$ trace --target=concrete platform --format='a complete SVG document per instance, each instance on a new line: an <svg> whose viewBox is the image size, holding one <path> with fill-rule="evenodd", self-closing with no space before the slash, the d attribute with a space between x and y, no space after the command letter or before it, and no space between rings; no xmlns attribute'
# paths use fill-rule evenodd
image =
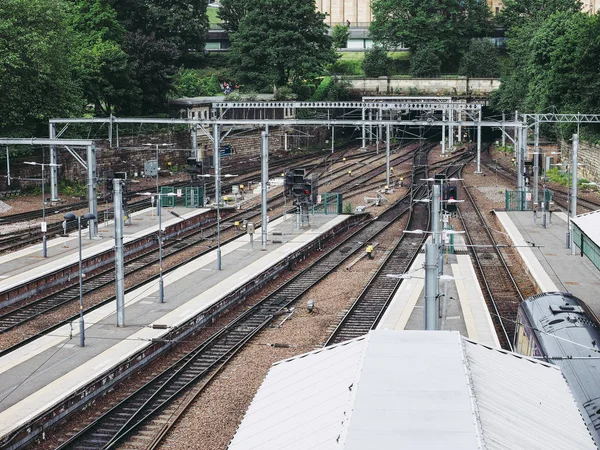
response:
<svg viewBox="0 0 600 450"><path fill-rule="evenodd" d="M538 293L547 292L569 292L583 300L594 312L598 316L600 316L600 272L585 256L581 257L577 250L575 255L571 255L571 250L566 247L567 217L565 213L552 213L552 223L547 222L546 227L543 226L541 216L535 222L531 211L517 212L496 212L499 221L517 249L527 271L537 287Z"/></svg>
<svg viewBox="0 0 600 450"><path fill-rule="evenodd" d="M79 347L78 320L11 353L0 359L0 439L60 404L69 396L80 391L94 379L112 379L108 374L115 367L139 355L178 326L200 318L210 319L207 310L260 274L293 255L299 250L317 242L322 235L334 233L352 216L311 216L311 228L297 230L295 216L288 216L269 223L269 242L264 251L261 247L259 228L251 248L248 234L222 247L222 270L217 270L216 252L205 255L164 276L165 303L158 303L158 282L154 281L125 295L125 328L116 327L116 306L114 302L85 315L86 336L84 348ZM275 232L276 239L270 240Z"/></svg>
<svg viewBox="0 0 600 450"><path fill-rule="evenodd" d="M39 278L62 269L78 264L79 256L78 234L77 231L66 236L48 240L47 245L47 258L42 257L42 243L0 257L0 304L4 306L20 299L13 294L9 295L7 293L22 285L26 285ZM159 221L154 207L133 213L131 223L124 226L124 245L146 236L155 234L158 229ZM114 223L112 220L99 225L99 238L89 240L89 232L87 228L82 229L82 259L85 260L94 256L114 249ZM193 209L176 207L178 208L163 208L162 226L164 230L181 223L183 219L190 219L206 213L211 210L206 208ZM179 214L180 218L173 215L169 211ZM28 287L23 290L27 293Z"/></svg>
<svg viewBox="0 0 600 450"><path fill-rule="evenodd" d="M470 256L465 255L449 254L443 256L444 261L443 274L455 277L454 281L440 281L440 293L444 294L440 301L441 316L438 321L440 330L458 331L462 335L485 345L501 348L484 298L478 283ZM425 325L424 312L424 270L425 254L420 252L408 272L414 272L413 278L403 280L392 301L376 329L405 330L423 330ZM459 248L464 242L460 236L456 235L456 247Z"/></svg>

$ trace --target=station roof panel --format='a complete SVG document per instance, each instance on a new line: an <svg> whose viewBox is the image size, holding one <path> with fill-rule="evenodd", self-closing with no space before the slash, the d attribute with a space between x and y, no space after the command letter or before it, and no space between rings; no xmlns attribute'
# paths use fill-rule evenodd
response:
<svg viewBox="0 0 600 450"><path fill-rule="evenodd" d="M575 218L571 219L580 230L586 235L595 243L597 247L600 247L600 210L591 212L579 215Z"/></svg>
<svg viewBox="0 0 600 450"><path fill-rule="evenodd" d="M596 448L560 370L552 365L472 342L455 332L377 330L359 338L276 363L272 367L246 413L228 449L353 449L376 448L419 449L544 448Z"/></svg>

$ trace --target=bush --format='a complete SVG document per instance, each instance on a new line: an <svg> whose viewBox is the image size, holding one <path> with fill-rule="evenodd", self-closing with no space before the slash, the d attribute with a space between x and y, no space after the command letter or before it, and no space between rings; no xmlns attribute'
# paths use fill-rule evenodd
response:
<svg viewBox="0 0 600 450"><path fill-rule="evenodd" d="M325 100L330 101L339 101L348 99L349 95L349 82L345 81L337 81L331 77L324 77L316 90L310 99L313 101L321 101Z"/></svg>
<svg viewBox="0 0 600 450"><path fill-rule="evenodd" d="M473 39L470 44L469 48L460 61L459 74L464 76L490 78L499 76L499 65L496 47L490 39L480 38L482 39Z"/></svg>
<svg viewBox="0 0 600 450"><path fill-rule="evenodd" d="M411 75L414 77L428 77L435 78L440 76L441 72L441 60L437 53L429 47L425 47L418 50L411 55Z"/></svg>
<svg viewBox="0 0 600 450"><path fill-rule="evenodd" d="M407 59L402 59L390 58L389 63L390 73L394 75L406 75L410 73L410 61Z"/></svg>
<svg viewBox="0 0 600 450"><path fill-rule="evenodd" d="M170 96L175 98L186 97L209 96L219 95L221 91L218 77L214 74L208 75L203 75L201 70L195 69L185 69L181 68L174 77L172 91Z"/></svg>
<svg viewBox="0 0 600 450"><path fill-rule="evenodd" d="M366 77L373 77L388 76L390 73L390 60L385 49L380 46L376 46L365 52L365 57L362 63L362 68Z"/></svg>
<svg viewBox="0 0 600 450"><path fill-rule="evenodd" d="M330 67L329 71L334 74L355 75L364 76L364 72L362 69L362 60L351 60L339 59Z"/></svg>
<svg viewBox="0 0 600 450"><path fill-rule="evenodd" d="M344 206L343 211L344 214L353 214L353 207L351 203L350 202L346 202Z"/></svg>
<svg viewBox="0 0 600 450"><path fill-rule="evenodd" d="M350 32L348 27L344 25L338 24L334 26L332 31L332 35L334 43L334 48L346 48Z"/></svg>
<svg viewBox="0 0 600 450"><path fill-rule="evenodd" d="M296 95L291 88L287 86L283 86L278 88L275 95L275 100L281 101L286 100L292 100L296 99ZM300 97L300 93L298 93L298 97ZM307 86L301 86L301 88L305 87Z"/></svg>

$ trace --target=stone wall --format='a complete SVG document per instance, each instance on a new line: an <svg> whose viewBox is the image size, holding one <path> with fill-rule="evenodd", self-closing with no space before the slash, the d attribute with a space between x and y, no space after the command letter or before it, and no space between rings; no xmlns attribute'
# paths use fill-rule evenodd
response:
<svg viewBox="0 0 600 450"><path fill-rule="evenodd" d="M578 154L578 178L584 178L594 182L600 183L600 146L596 144L591 144L580 140ZM559 141L559 148L561 152L562 161L570 164L572 156L572 141Z"/></svg>

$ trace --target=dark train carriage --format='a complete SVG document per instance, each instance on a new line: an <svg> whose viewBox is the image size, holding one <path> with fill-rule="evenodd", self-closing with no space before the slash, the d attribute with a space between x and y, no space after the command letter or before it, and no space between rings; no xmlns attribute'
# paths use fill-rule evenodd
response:
<svg viewBox="0 0 600 450"><path fill-rule="evenodd" d="M600 445L600 336L598 319L583 301L569 293L552 292L533 296L521 303L519 307L515 337L515 351L525 355L543 358L548 362L559 366L576 400L588 427L596 443Z"/></svg>

